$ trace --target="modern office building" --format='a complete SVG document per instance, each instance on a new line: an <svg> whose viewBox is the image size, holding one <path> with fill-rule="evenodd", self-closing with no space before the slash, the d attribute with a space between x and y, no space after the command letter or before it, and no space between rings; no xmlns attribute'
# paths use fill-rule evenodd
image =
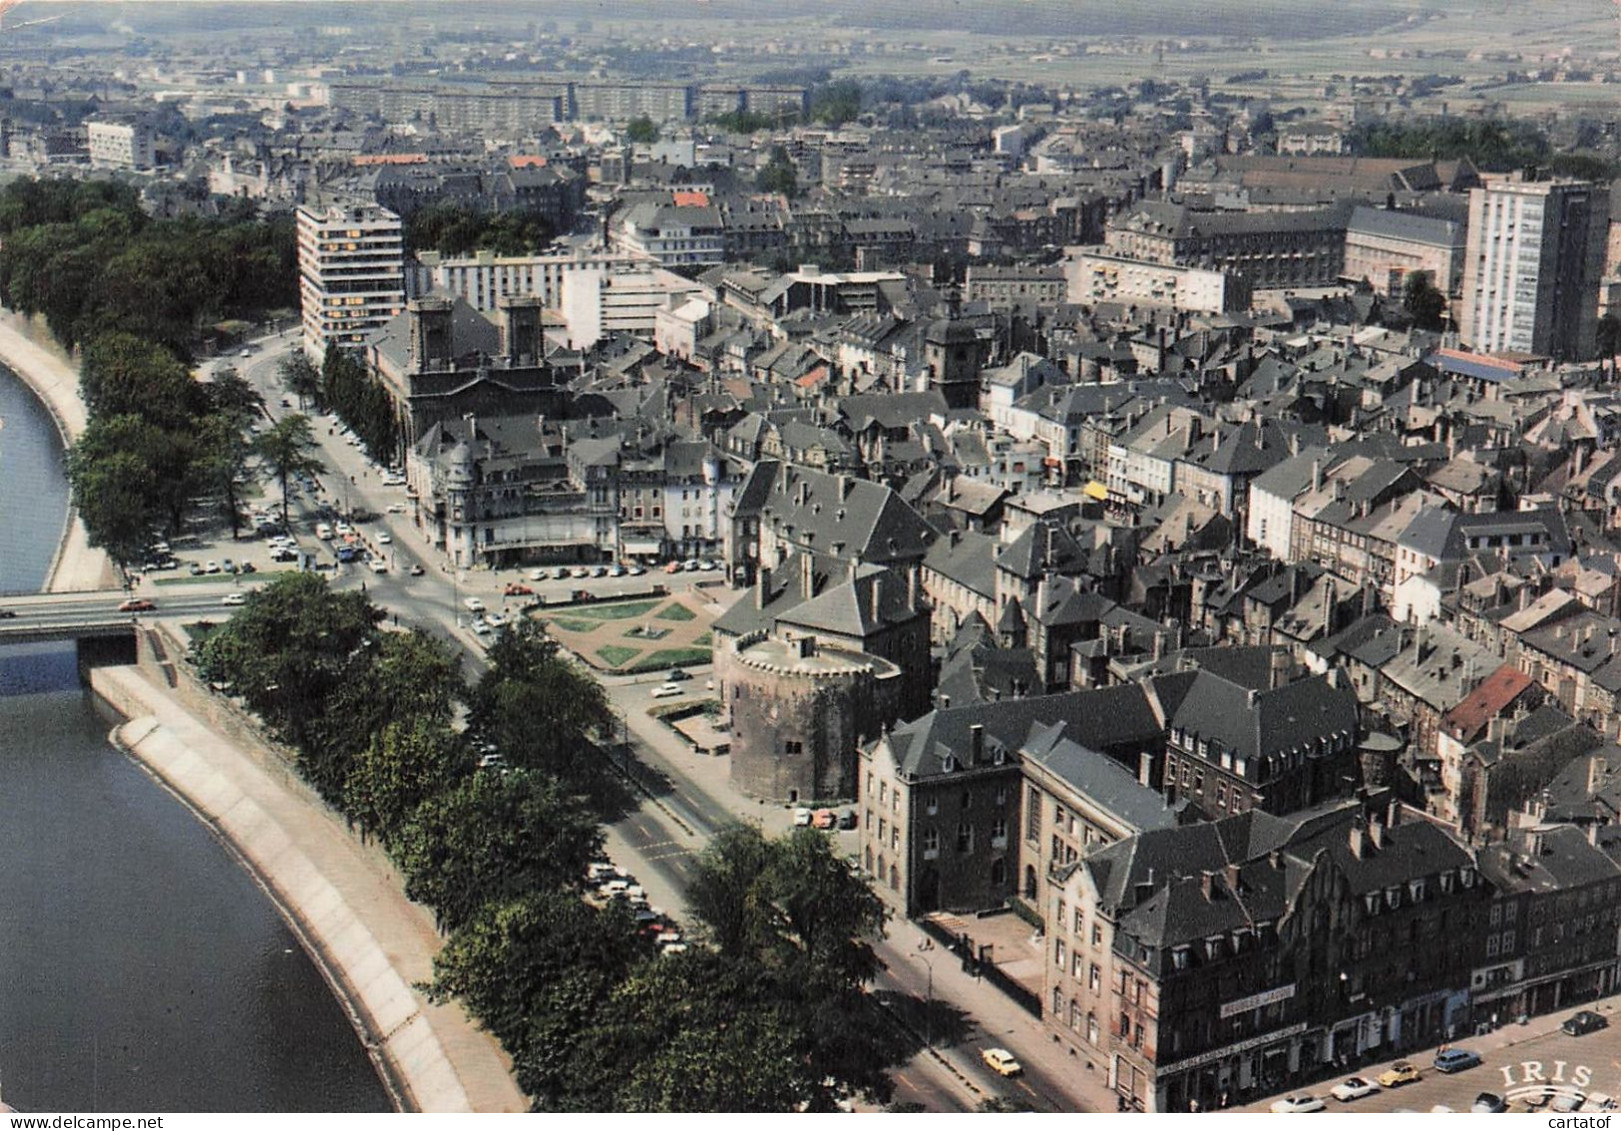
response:
<svg viewBox="0 0 1621 1131"><path fill-rule="evenodd" d="M147 126L139 123L93 122L88 123L87 138L92 167L143 171L152 169L156 162L153 131Z"/></svg>
<svg viewBox="0 0 1621 1131"><path fill-rule="evenodd" d="M1504 180L1471 191L1463 289L1461 334L1470 347L1482 353L1516 352L1562 359L1584 359L1594 355L1599 281L1602 273L1609 222L1609 188L1586 182Z"/></svg>
<svg viewBox="0 0 1621 1131"><path fill-rule="evenodd" d="M399 216L375 205L347 205L318 209L302 207L296 213L304 348L313 359L320 360L329 344L358 345L369 331L379 328L405 308L403 234Z"/></svg>
<svg viewBox="0 0 1621 1131"><path fill-rule="evenodd" d="M487 313L495 310L499 299L505 296L535 296L547 309L558 309L562 306L565 281L577 272L593 270L610 274L646 265L644 259L628 254L615 252L588 252L579 254L502 257L484 250L464 257L449 257L433 251L421 251L407 267L407 297L420 297L436 291L460 297L477 310Z"/></svg>

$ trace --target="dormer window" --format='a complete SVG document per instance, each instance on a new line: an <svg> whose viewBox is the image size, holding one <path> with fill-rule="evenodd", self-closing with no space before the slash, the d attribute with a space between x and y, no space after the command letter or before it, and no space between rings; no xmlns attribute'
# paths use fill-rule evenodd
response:
<svg viewBox="0 0 1621 1131"><path fill-rule="evenodd" d="M1004 765L1006 760L1006 753L1002 748L998 747L992 750L992 761L993 765L998 766Z"/></svg>
<svg viewBox="0 0 1621 1131"><path fill-rule="evenodd" d="M1462 886L1467 889L1473 887L1476 879L1476 873L1472 867L1467 867L1460 869L1459 880Z"/></svg>
<svg viewBox="0 0 1621 1131"><path fill-rule="evenodd" d="M955 759L952 755L948 754L942 758L942 772L947 773L953 773L956 767Z"/></svg>
<svg viewBox="0 0 1621 1131"><path fill-rule="evenodd" d="M1444 871L1439 876L1439 884L1440 890L1443 895L1448 894L1452 891L1453 885L1453 873L1450 871Z"/></svg>
<svg viewBox="0 0 1621 1131"><path fill-rule="evenodd" d="M1223 950L1223 940L1221 936L1214 936L1205 940L1205 944L1207 959L1211 961L1219 960L1222 956Z"/></svg>
<svg viewBox="0 0 1621 1131"><path fill-rule="evenodd" d="M1173 947L1172 954L1172 963L1175 970L1186 970L1190 964L1191 948L1186 945Z"/></svg>
<svg viewBox="0 0 1621 1131"><path fill-rule="evenodd" d="M1426 888L1426 881L1421 878L1413 880L1408 882L1408 890L1410 899L1415 903L1420 902L1425 898Z"/></svg>
<svg viewBox="0 0 1621 1131"><path fill-rule="evenodd" d="M1364 896L1365 908L1369 915L1376 915L1380 907L1380 899L1378 893L1369 893Z"/></svg>
<svg viewBox="0 0 1621 1131"><path fill-rule="evenodd" d="M1393 886L1385 890L1385 898L1387 906L1392 909L1397 908L1401 906L1401 887Z"/></svg>

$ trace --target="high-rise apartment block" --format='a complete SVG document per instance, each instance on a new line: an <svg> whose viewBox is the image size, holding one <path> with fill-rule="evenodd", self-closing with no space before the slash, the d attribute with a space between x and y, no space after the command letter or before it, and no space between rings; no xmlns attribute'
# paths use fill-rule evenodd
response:
<svg viewBox="0 0 1621 1131"><path fill-rule="evenodd" d="M1517 352L1562 359L1586 359L1595 351L1598 287L1603 268L1609 221L1608 187L1585 182L1504 180L1471 190L1460 331L1470 347L1482 352Z"/></svg>
<svg viewBox="0 0 1621 1131"><path fill-rule="evenodd" d="M370 330L380 327L404 308L404 260L402 223L396 214L374 205L345 205L323 209L299 208L297 218L300 283L304 345L307 353L319 360L331 343L348 346L359 344Z"/></svg>

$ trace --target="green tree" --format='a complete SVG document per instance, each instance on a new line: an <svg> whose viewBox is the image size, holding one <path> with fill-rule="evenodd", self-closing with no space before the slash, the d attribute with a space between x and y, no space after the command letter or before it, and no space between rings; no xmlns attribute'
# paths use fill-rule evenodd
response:
<svg viewBox="0 0 1621 1131"><path fill-rule="evenodd" d="M763 192L776 193L792 198L796 195L798 190L797 169L789 157L785 148L779 145L773 147L770 157L766 165L762 167L756 178L757 187Z"/></svg>
<svg viewBox="0 0 1621 1131"><path fill-rule="evenodd" d="M602 834L582 804L539 775L521 771L505 773L482 771L462 780L453 790L426 799L400 831L394 853L406 877L406 895L433 908L440 923L453 929L464 924L485 901L507 899L542 888L581 885L586 864L600 847Z"/></svg>
<svg viewBox="0 0 1621 1131"><path fill-rule="evenodd" d="M835 127L845 124L859 116L862 108L862 89L855 80L844 79L829 83L813 91L810 112L813 119Z"/></svg>
<svg viewBox="0 0 1621 1131"><path fill-rule="evenodd" d="M489 667L469 696L469 727L480 739L494 744L511 764L544 772L574 789L591 792L606 769L592 742L595 737L611 732L615 720L603 688L589 674L560 655L557 644L534 622L524 618L508 628L488 650ZM534 725L537 719L547 720L544 727Z"/></svg>
<svg viewBox="0 0 1621 1131"><path fill-rule="evenodd" d="M392 843L415 810L429 797L452 788L458 779L473 771L473 762L462 740L444 721L423 715L406 715L386 724L350 763L342 794L342 809L366 832L379 836L386 843Z"/></svg>
<svg viewBox="0 0 1621 1131"><path fill-rule="evenodd" d="M138 450L105 442L100 434L107 426L102 422L93 420L68 454L67 469L74 506L85 526L90 543L107 551L122 570L143 558L158 524L152 509L156 492L155 472Z"/></svg>
<svg viewBox="0 0 1621 1131"><path fill-rule="evenodd" d="M641 115L630 120L626 125L624 133L626 140L634 144L651 144L659 140L660 132L658 127L647 115Z"/></svg>
<svg viewBox="0 0 1621 1131"><path fill-rule="evenodd" d="M569 890L542 888L509 899L487 901L454 932L434 960L434 979L429 989L430 1000L441 1002L457 997L514 1054L521 1086L547 1110L571 1105L568 1096L602 1097L596 1090L613 1077L585 1080L576 1057L577 1038L599 1019L611 996L637 963L653 955L651 941L636 931L627 911L616 905L601 909L590 906Z"/></svg>
<svg viewBox="0 0 1621 1131"><path fill-rule="evenodd" d="M320 371L302 350L295 350L278 363L278 375L285 388L298 397L300 410L305 409L312 400L319 404L322 384Z"/></svg>
<svg viewBox="0 0 1621 1131"><path fill-rule="evenodd" d="M89 414L103 416L136 415L164 427L181 428L188 426L200 406L201 396L186 367L166 348L128 333L110 333L96 338L85 345L80 371L80 390Z"/></svg>
<svg viewBox="0 0 1621 1131"><path fill-rule="evenodd" d="M207 639L198 654L198 670L206 681L228 687L254 710L277 735L297 748L301 769L314 779L306 746L311 734L320 730L335 694L362 674L370 663L381 612L359 592L334 592L314 573L286 573L249 594L245 605Z"/></svg>
<svg viewBox="0 0 1621 1131"><path fill-rule="evenodd" d="M1416 271L1408 274L1404 282L1403 293L1403 308L1412 319L1417 328L1425 330L1439 330L1443 328L1443 317L1446 307L1446 296L1432 285L1428 272Z"/></svg>
<svg viewBox="0 0 1621 1131"><path fill-rule="evenodd" d="M279 482L282 497L281 502L283 525L288 525L289 503L288 480L299 475L314 475L326 471L325 463L315 454L316 445L309 417L295 413L283 417L255 439L252 450L264 461Z"/></svg>
<svg viewBox="0 0 1621 1131"><path fill-rule="evenodd" d="M243 519L239 480L246 476L251 447L244 434L242 425L228 413L216 412L205 416L198 424L195 436L195 455L192 470L198 485L218 497L221 511L230 524L233 540L237 538Z"/></svg>

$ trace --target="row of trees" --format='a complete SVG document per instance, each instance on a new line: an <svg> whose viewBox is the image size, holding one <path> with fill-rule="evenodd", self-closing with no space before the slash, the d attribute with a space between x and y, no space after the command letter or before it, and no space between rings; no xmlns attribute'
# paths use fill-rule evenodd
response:
<svg viewBox="0 0 1621 1131"><path fill-rule="evenodd" d="M408 895L432 908L448 936L428 991L437 1001L459 996L512 1054L519 1083L541 1109L722 1111L827 1108L839 1088L854 1087L885 1095L892 1050L882 1047L862 987L878 966L871 944L883 928L882 904L813 829L773 842L745 825L724 830L698 861L689 900L712 946L661 957L623 906L594 907L581 897L585 864L600 849L601 833L585 797L602 793L605 765L593 741L615 722L601 687L562 657L542 630L524 621L491 645L488 671L468 688L448 647L420 632L380 632L381 613L360 594L334 592L312 575L290 575L258 591L199 651L201 674L241 696L295 752L301 773L368 836L376 836L402 869ZM481 768L478 754L498 748L506 768Z"/></svg>
<svg viewBox="0 0 1621 1131"><path fill-rule="evenodd" d="M0 301L15 311L43 315L53 335L66 347L81 345L100 334L115 330L164 344L183 357L208 325L223 319L260 317L269 310L296 306L296 237L291 219L255 220L251 207L231 206L218 218L153 219L144 212L134 188L110 181L37 180L24 178L0 188Z"/></svg>
<svg viewBox="0 0 1621 1131"><path fill-rule="evenodd" d="M79 390L88 410L87 427L68 452L67 466L74 502L93 545L104 548L122 569L142 560L156 533L177 533L197 508L215 508L229 522L234 537L243 522L242 487L256 457L282 480L284 494L289 475L324 470L311 453L313 442L306 417L289 415L250 441L248 426L262 415L261 397L234 369L221 370L208 382L193 381L187 366L165 346L121 331L91 339L82 352Z"/></svg>
<svg viewBox="0 0 1621 1131"><path fill-rule="evenodd" d="M534 254L544 250L556 236L555 226L542 211L530 209L517 209L491 212L471 209L453 202L442 202L426 206L412 213L406 224L406 241L411 251L437 251L443 254L457 256L488 249L501 257Z"/></svg>
<svg viewBox="0 0 1621 1131"><path fill-rule="evenodd" d="M401 445L401 428L392 401L382 383L351 353L330 343L316 381L309 375L313 367L307 360L292 363L292 371L287 374L290 389L313 389L318 406L336 413L355 434L374 461L387 464L398 458Z"/></svg>
<svg viewBox="0 0 1621 1131"><path fill-rule="evenodd" d="M1474 120L1451 117L1411 121L1379 120L1354 127L1349 138L1353 151L1367 156L1424 160L1451 160L1466 157L1483 170L1503 172L1536 165L1556 174L1595 180L1609 180L1617 175L1621 165L1607 157L1595 154L1555 152L1546 135L1533 122L1509 119Z"/></svg>

